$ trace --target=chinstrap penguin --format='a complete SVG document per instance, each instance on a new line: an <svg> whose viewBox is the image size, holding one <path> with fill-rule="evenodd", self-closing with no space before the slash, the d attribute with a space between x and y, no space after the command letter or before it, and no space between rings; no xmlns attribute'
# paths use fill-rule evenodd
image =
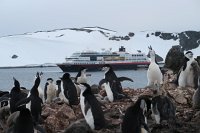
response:
<svg viewBox="0 0 200 133"><path fill-rule="evenodd" d="M102 87L102 86L104 87L107 94L108 99L110 102L114 102L112 101L120 99L124 98L128 98L127 97L123 92L121 82L126 80L129 81L133 82L133 80L129 78L125 77L117 77L112 68L109 64L107 64L103 66L102 70L105 71L105 75L104 79L103 79L99 82L99 86Z"/></svg>
<svg viewBox="0 0 200 133"><path fill-rule="evenodd" d="M80 99L80 103L82 112L86 121L92 130L93 129L98 130L103 128L105 125L105 120L103 111L99 102L94 95L91 90L91 86L86 83L81 83L79 86L81 90Z"/></svg>
<svg viewBox="0 0 200 133"><path fill-rule="evenodd" d="M191 51L187 51L185 54L184 63L180 70L178 77L178 86L181 87L192 87L197 88L198 86L198 76L199 70L196 69L199 69L199 66L197 62L193 57L193 53Z"/></svg>
<svg viewBox="0 0 200 133"><path fill-rule="evenodd" d="M75 82L80 84L81 83L87 83L87 79L86 72L87 69L85 67L81 67L79 71L78 72L78 73L75 78Z"/></svg>
<svg viewBox="0 0 200 133"><path fill-rule="evenodd" d="M70 75L69 73L65 73L61 78L61 82L62 80L61 84L62 92L65 97L69 102L69 105L78 105L79 103L77 91L77 89L73 81L71 80Z"/></svg>
<svg viewBox="0 0 200 133"><path fill-rule="evenodd" d="M48 78L46 84L45 83L44 95L45 101L46 103L50 103L53 102L53 101L56 97L56 86L53 82L53 79L52 78Z"/></svg>
<svg viewBox="0 0 200 133"><path fill-rule="evenodd" d="M156 65L156 57L155 59L156 55L155 52L152 48L151 46L147 48L149 48L149 53L151 60L151 62L148 68L147 73L147 77L148 81L147 86L152 86L156 80L159 84L161 84L163 83L163 76L161 71L158 65L157 63Z"/></svg>
<svg viewBox="0 0 200 133"><path fill-rule="evenodd" d="M11 113L15 112L16 111L20 111L21 109L25 109L26 107L26 105L25 105L18 107L17 108L16 103L22 99L27 97L28 94L22 92L20 88L20 84L19 81L18 81L14 78L13 77L14 81L14 86L11 91L10 94L10 109Z"/></svg>
<svg viewBox="0 0 200 133"><path fill-rule="evenodd" d="M147 120L146 116L145 116L150 107L150 105L147 106L147 103L150 104L150 100L149 100L145 98L139 98L134 105L131 106L127 108L126 112L125 110L125 115L123 119L122 126L122 133L145 133L150 132L150 131L147 124Z"/></svg>
<svg viewBox="0 0 200 133"><path fill-rule="evenodd" d="M41 118L42 106L43 102L41 98L39 96L38 87L40 83L40 76L39 74L35 74L38 75L35 77L37 77L33 86L30 92L30 96L28 96L28 97L21 100L15 105L17 106L21 106L30 102L30 106L31 114L32 114L34 123L36 123L37 124Z"/></svg>

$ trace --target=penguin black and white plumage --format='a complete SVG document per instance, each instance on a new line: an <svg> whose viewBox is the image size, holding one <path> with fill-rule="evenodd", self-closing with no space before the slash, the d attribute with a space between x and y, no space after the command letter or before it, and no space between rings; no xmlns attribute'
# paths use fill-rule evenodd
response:
<svg viewBox="0 0 200 133"><path fill-rule="evenodd" d="M156 80L159 84L161 84L163 83L163 76L161 71L157 63L156 62L156 57L155 59L156 55L155 52L152 48L151 46L147 48L149 48L149 53L151 60L151 62L148 68L147 73L147 77L148 81L147 86L152 86Z"/></svg>
<svg viewBox="0 0 200 133"><path fill-rule="evenodd" d="M152 113L156 121L156 124L160 124L162 120L167 120L171 125L174 121L175 123L175 118L176 110L175 106L171 100L166 96L158 95L160 96L157 96L153 98L152 99L151 103L152 103L151 107Z"/></svg>
<svg viewBox="0 0 200 133"><path fill-rule="evenodd" d="M9 102L8 100L6 101L4 101L0 102L0 108L5 107L3 106L8 106ZM8 91L7 91L0 91L0 97L4 97L10 94L9 93Z"/></svg>
<svg viewBox="0 0 200 133"><path fill-rule="evenodd" d="M79 103L77 92L77 89L73 81L71 80L70 75L69 73L65 73L61 78L61 82L62 80L61 84L62 92L66 99L69 101L69 105L78 105Z"/></svg>
<svg viewBox="0 0 200 133"><path fill-rule="evenodd" d="M14 86L11 90L10 95L10 109L11 113L15 112L16 111L20 111L21 109L25 109L26 107L25 105L18 107L17 108L16 103L22 99L27 97L27 94L22 92L21 93L20 85L19 81L18 81L14 78L13 77L14 81Z"/></svg>
<svg viewBox="0 0 200 133"><path fill-rule="evenodd" d="M47 103L51 103L56 97L56 86L53 82L53 79L52 78L48 78L46 84L45 85L44 94L45 102Z"/></svg>
<svg viewBox="0 0 200 133"><path fill-rule="evenodd" d="M200 77L198 80L198 87L194 94L192 98L192 104L194 109L200 109Z"/></svg>
<svg viewBox="0 0 200 133"><path fill-rule="evenodd" d="M9 131L6 132L11 133L34 133L34 125L31 114L29 110L30 109L22 109L19 114L18 118L16 120L16 124L15 122L14 126L7 130Z"/></svg>
<svg viewBox="0 0 200 133"><path fill-rule="evenodd" d="M87 79L86 72L87 69L85 67L81 67L79 71L78 72L78 73L75 78L75 82L80 84L81 83L87 83Z"/></svg>
<svg viewBox="0 0 200 133"><path fill-rule="evenodd" d="M57 80L56 83L57 90L56 88L57 91L56 92L56 97L60 97L59 96L61 93L61 80Z"/></svg>
<svg viewBox="0 0 200 133"><path fill-rule="evenodd" d="M43 102L41 98L39 96L38 87L40 84L40 75L37 74L37 77L33 86L30 92L30 96L21 100L17 103L17 106L20 106L26 104L30 102L30 106L31 114L32 114L34 123L36 123L36 125L39 121L41 117L42 107Z"/></svg>
<svg viewBox="0 0 200 133"><path fill-rule="evenodd" d="M125 80L127 80L133 82L133 80L129 78L125 77L117 77L112 68L109 64L107 64L103 66L102 70L106 71L105 72L105 76L104 79L102 79L99 83L100 88L103 85L107 94L108 100L111 102L115 101L113 100L121 99L127 97L123 92L121 82Z"/></svg>
<svg viewBox="0 0 200 133"><path fill-rule="evenodd" d="M80 99L80 103L82 112L87 123L90 127L92 129L98 130L101 129L105 126L105 120L103 111L99 102L94 95L91 90L91 88L89 84L85 83L81 83L79 86L81 90Z"/></svg>
<svg viewBox="0 0 200 133"><path fill-rule="evenodd" d="M148 99L140 98L139 98L134 105L131 106L126 109L124 119L123 117L122 128L122 133L145 133L150 132L150 131L147 124L147 120L145 114L147 111L147 104L146 100Z"/></svg>
<svg viewBox="0 0 200 133"><path fill-rule="evenodd" d="M193 53L191 51L187 51L185 54L185 57L183 62L184 62L183 66L181 68L180 72L178 76L178 86L181 87L192 87L197 88L198 86L198 76L199 76L197 71L200 71L196 69L199 69L199 66L197 62L193 57Z"/></svg>

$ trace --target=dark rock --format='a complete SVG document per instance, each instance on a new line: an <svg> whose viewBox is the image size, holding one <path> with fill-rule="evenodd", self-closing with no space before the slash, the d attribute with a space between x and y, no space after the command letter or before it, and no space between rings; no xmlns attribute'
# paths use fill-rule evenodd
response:
<svg viewBox="0 0 200 133"><path fill-rule="evenodd" d="M157 36L161 35L161 32L155 32L155 36Z"/></svg>
<svg viewBox="0 0 200 133"><path fill-rule="evenodd" d="M44 121L45 127L47 132L50 133L54 133L60 131L58 130L63 130L67 128L70 123L70 121L72 121L76 120L76 116L72 108L68 106L65 104L60 105L53 103L52 104L44 106L42 114L43 117L47 117L46 118Z"/></svg>
<svg viewBox="0 0 200 133"><path fill-rule="evenodd" d="M166 56L165 63L164 67L169 69L173 70L174 73L178 73L183 63L184 55L184 53L183 53L181 48L178 44L177 46L173 46L169 51Z"/></svg>
<svg viewBox="0 0 200 133"><path fill-rule="evenodd" d="M180 38L179 42L183 49L184 50L191 50L198 47L200 43L200 32L194 31L184 31L186 32L181 32L179 35L179 40Z"/></svg>
<svg viewBox="0 0 200 133"><path fill-rule="evenodd" d="M14 54L11 58L14 59L18 58L18 55Z"/></svg>
<svg viewBox="0 0 200 133"><path fill-rule="evenodd" d="M129 37L133 37L135 34L133 32L129 32L128 36L129 34Z"/></svg>
<svg viewBox="0 0 200 133"><path fill-rule="evenodd" d="M69 126L64 132L65 133L94 133L90 128L88 124L86 123L85 119L81 119L77 121L76 121Z"/></svg>

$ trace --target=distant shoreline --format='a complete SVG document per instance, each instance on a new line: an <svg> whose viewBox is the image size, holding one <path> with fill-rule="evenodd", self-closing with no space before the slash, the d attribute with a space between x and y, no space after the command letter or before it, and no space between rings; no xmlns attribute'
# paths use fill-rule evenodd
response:
<svg viewBox="0 0 200 133"><path fill-rule="evenodd" d="M36 68L49 67L58 67L56 65L54 66L55 65L50 66L40 65L38 66L12 66L0 67L0 69L7 69L20 68Z"/></svg>

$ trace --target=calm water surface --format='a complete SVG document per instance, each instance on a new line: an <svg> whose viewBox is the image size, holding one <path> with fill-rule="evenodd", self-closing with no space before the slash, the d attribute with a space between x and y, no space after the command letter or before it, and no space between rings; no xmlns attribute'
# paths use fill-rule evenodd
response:
<svg viewBox="0 0 200 133"><path fill-rule="evenodd" d="M47 78L53 78L55 82L60 77L64 74L63 73L60 68L56 67L44 67L42 68L20 68L4 69L0 69L0 90L11 90L11 89L13 86L13 77L15 77L20 83L20 85L26 87L27 89L31 89L33 85L36 72L43 72L43 76L40 84L43 89ZM134 82L125 81L121 83L123 87L136 88L140 88L146 86L147 82L147 78L146 76L147 70L142 69L140 70L131 70L119 71L115 71L116 75L119 76L125 76L130 78L134 80ZM98 71L100 72L86 72L92 76L88 76L88 82L90 85L94 84L98 84L100 80L104 77L104 72L102 71ZM71 76L74 77L76 76L77 72L70 72Z"/></svg>

